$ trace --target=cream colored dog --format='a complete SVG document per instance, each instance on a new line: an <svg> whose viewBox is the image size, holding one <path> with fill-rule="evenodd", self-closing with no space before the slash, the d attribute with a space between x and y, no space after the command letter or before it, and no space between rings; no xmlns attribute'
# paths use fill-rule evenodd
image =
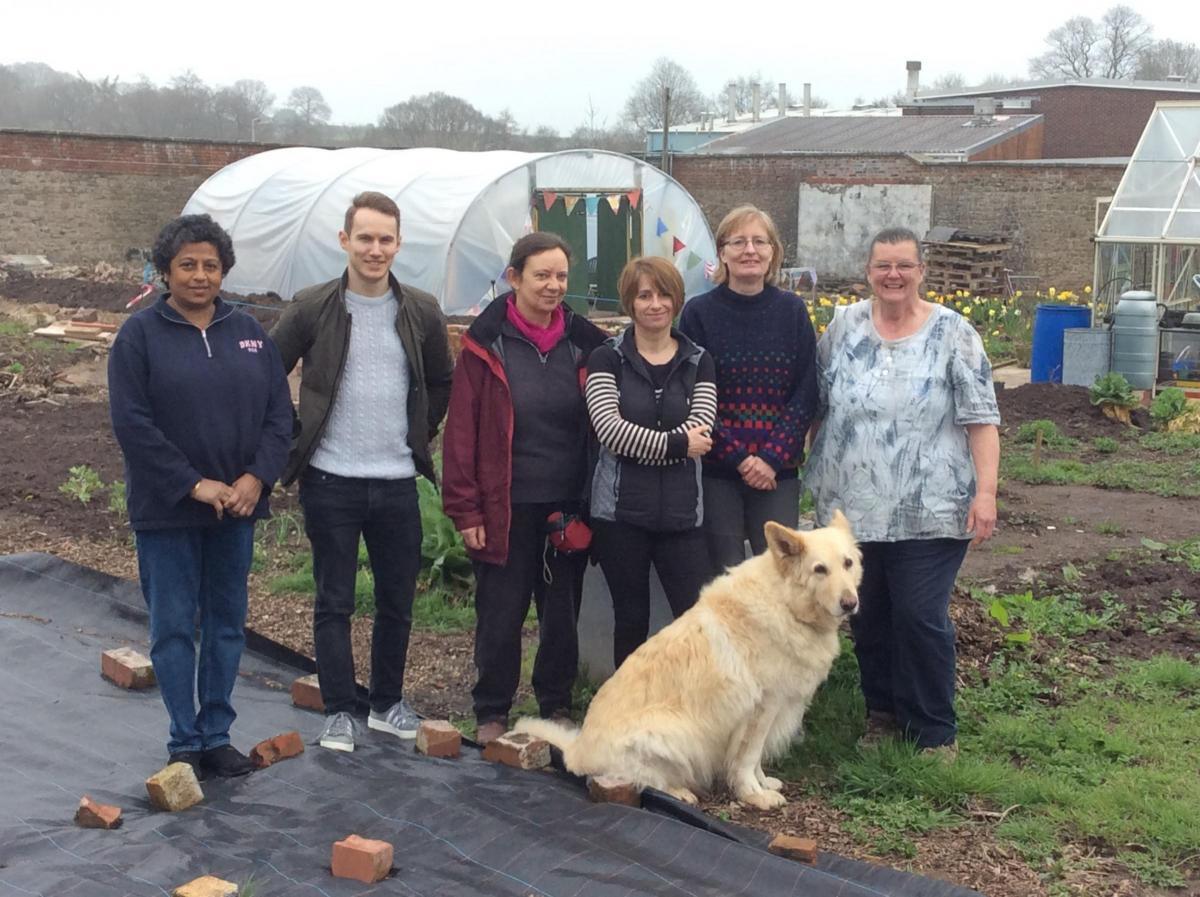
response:
<svg viewBox="0 0 1200 897"><path fill-rule="evenodd" d="M798 532L771 522L764 527L769 550L727 571L703 590L696 605L632 653L593 698L581 729L545 720L521 718L515 729L541 737L562 750L566 769L580 775L609 775L663 791L688 803L723 779L738 800L765 810L785 804L780 781L763 773L762 759L783 751L800 728L806 709L839 652L839 621L857 610L862 558L845 517L837 511L831 526L810 532Z"/></svg>

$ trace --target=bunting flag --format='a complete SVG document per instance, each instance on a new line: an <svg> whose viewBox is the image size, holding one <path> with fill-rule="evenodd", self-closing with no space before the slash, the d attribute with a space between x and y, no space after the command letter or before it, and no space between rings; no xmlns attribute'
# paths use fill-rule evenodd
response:
<svg viewBox="0 0 1200 897"><path fill-rule="evenodd" d="M635 189L628 192L626 195L629 201L631 209L636 210L639 204L642 190L638 189Z"/></svg>
<svg viewBox="0 0 1200 897"><path fill-rule="evenodd" d="M660 237L666 233L668 229L666 225L661 218L658 217L656 227L656 236L660 236Z"/></svg>
<svg viewBox="0 0 1200 897"><path fill-rule="evenodd" d="M686 269L691 270L703 260L694 252L689 250L686 263Z"/></svg>
<svg viewBox="0 0 1200 897"><path fill-rule="evenodd" d="M564 200L566 211L569 216L572 213L578 202L580 197L576 194L564 195Z"/></svg>
<svg viewBox="0 0 1200 897"><path fill-rule="evenodd" d="M687 246L677 237L673 237L673 253L677 254Z"/></svg>
<svg viewBox="0 0 1200 897"><path fill-rule="evenodd" d="M618 214L620 211L621 201L623 197L619 194L613 194L606 197L607 202L614 214Z"/></svg>
<svg viewBox="0 0 1200 897"><path fill-rule="evenodd" d="M587 215L593 216L597 213L598 203L598 196L595 194L588 194L585 196L586 210Z"/></svg>
<svg viewBox="0 0 1200 897"><path fill-rule="evenodd" d="M543 191L544 208L549 211L556 201L557 197L557 193L552 191Z"/></svg>

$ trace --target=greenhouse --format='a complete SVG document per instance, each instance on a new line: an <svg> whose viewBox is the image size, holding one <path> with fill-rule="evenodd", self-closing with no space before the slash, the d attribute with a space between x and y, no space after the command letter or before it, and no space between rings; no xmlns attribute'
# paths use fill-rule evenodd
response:
<svg viewBox="0 0 1200 897"><path fill-rule="evenodd" d="M1130 289L1149 290L1170 310L1200 307L1200 187L1200 102L1159 102L1154 110L1113 198L1096 231L1095 292L1103 306L1111 308L1122 292Z"/></svg>
<svg viewBox="0 0 1200 897"><path fill-rule="evenodd" d="M206 180L188 200L184 213L208 213L232 234L238 261L224 282L228 290L244 294L273 292L287 299L301 288L339 276L346 264L336 236L353 195L373 189L391 196L400 206L402 247L392 268L398 279L435 294L448 314L469 313L506 288L502 276L513 241L533 229L559 233L574 249L568 300L576 309L614 302L618 273L631 256L656 255L672 259L683 276L689 297L710 287L704 272L717 258L712 233L698 204L680 184L654 167L628 156L595 150L530 153L503 151L471 153L439 149L388 150L371 148L326 149L300 147L271 150L228 165Z"/></svg>

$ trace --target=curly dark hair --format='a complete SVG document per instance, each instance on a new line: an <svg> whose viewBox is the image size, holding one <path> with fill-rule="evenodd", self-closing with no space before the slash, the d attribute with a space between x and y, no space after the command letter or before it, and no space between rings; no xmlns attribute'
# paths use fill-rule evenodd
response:
<svg viewBox="0 0 1200 897"><path fill-rule="evenodd" d="M228 233L207 214L183 215L166 224L159 233L152 249L151 258L155 268L164 279L169 275L171 262L186 243L210 243L216 248L221 264L223 277L234 266L236 259L231 238Z"/></svg>

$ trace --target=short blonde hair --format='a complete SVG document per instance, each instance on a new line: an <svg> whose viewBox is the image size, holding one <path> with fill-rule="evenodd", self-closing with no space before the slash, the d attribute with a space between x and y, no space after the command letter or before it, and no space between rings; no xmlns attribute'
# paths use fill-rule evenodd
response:
<svg viewBox="0 0 1200 897"><path fill-rule="evenodd" d="M622 312L632 318L635 299L639 290L641 277L645 276L660 295L669 297L672 301L673 313L677 317L684 304L684 283L682 277L674 264L664 258L655 256L645 256L630 260L623 269L619 277L618 290Z"/></svg>
<svg viewBox="0 0 1200 897"><path fill-rule="evenodd" d="M720 258L720 250L726 243L731 233L750 221L757 221L765 230L772 249L772 256L765 279L767 284L775 284L778 280L783 261L783 247L776 227L770 215L753 205L745 205L732 209L722 220L715 234L718 251L718 266L713 278L714 283L723 284L728 280L728 267Z"/></svg>

